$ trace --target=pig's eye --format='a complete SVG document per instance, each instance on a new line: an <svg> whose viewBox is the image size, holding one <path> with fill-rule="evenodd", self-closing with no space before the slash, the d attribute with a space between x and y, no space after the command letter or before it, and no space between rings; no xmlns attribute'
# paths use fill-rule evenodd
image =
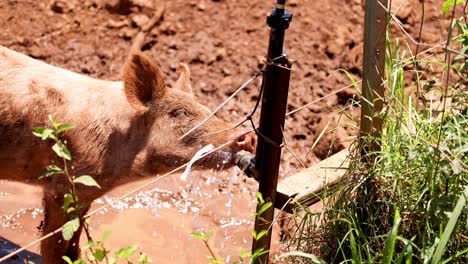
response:
<svg viewBox="0 0 468 264"><path fill-rule="evenodd" d="M172 117L190 117L190 115L188 111L184 109L175 109L171 111L170 111L169 115Z"/></svg>

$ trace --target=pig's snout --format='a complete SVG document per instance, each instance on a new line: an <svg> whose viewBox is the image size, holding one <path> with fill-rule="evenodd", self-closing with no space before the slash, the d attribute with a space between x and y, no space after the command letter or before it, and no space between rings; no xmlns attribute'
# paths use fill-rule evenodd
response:
<svg viewBox="0 0 468 264"><path fill-rule="evenodd" d="M253 135L255 134L250 132L248 133L244 133L237 137L233 143L232 142L232 146L236 151L245 150L253 153L256 147L257 140L255 135Z"/></svg>

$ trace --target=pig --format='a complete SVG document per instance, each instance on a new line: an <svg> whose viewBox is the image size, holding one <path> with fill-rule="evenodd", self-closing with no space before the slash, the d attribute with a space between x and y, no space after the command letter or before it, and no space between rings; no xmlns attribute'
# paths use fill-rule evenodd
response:
<svg viewBox="0 0 468 264"><path fill-rule="evenodd" d="M42 230L45 235L60 227L70 219L62 208L64 194L69 193L69 188L65 178L59 175L38 179L39 174L50 164L62 164L51 148L53 142L43 141L32 134L32 129L38 127L49 127L48 114L62 122L74 124L77 128L65 131L64 138L73 157L70 166L73 175L91 175L102 188L77 184L76 194L85 207L80 213L84 215L93 201L118 185L168 172L189 161L196 151L208 144L219 145L233 140L229 146L207 156L195 164L195 168L204 169L228 168L234 164L234 153L244 150L253 152L256 140L253 135L237 132L212 133L232 127L215 116L185 137L180 137L211 113L208 108L196 102L190 83L190 72L187 64L179 67L180 76L173 88L168 88L159 66L141 52L133 52L124 66L122 81L112 81L98 80L53 66L0 46L0 179L21 182L43 186L43 201L45 213ZM79 246L80 228L70 241L65 241L59 233L41 242L41 251L43 262L48 264L63 263L62 256L66 255L73 259L79 258Z"/></svg>

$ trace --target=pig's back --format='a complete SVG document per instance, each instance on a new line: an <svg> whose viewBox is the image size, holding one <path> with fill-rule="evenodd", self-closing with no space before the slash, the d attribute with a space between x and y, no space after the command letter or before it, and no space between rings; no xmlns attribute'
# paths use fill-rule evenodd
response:
<svg viewBox="0 0 468 264"><path fill-rule="evenodd" d="M128 125L126 121L131 113L131 109L125 98L122 83L98 80L53 66L0 46L0 179L11 178L4 174L22 174L23 172L17 170L13 171L7 168L23 168L27 175L31 164L38 164L37 167L45 166L50 161L50 157L39 156L33 153L44 152L43 145L31 133L31 128L49 126L48 115L52 115L59 121L75 124L77 129L69 133L70 139L78 144L88 143L83 150L77 148L77 152L87 151L92 148L96 149L96 153L103 150L99 149L107 139L108 134L117 129L125 129ZM100 137L83 138L97 132L101 133ZM26 175L17 175L13 177L26 177Z"/></svg>
<svg viewBox="0 0 468 264"><path fill-rule="evenodd" d="M0 116L4 121L10 119L17 115L22 119L26 119L33 123L36 119L43 120L49 114L60 116L69 120L79 122L79 116L88 112L99 119L100 113L109 118L113 116L116 108L129 109L126 101L121 82L114 82L98 80L57 67L53 66L0 46Z"/></svg>

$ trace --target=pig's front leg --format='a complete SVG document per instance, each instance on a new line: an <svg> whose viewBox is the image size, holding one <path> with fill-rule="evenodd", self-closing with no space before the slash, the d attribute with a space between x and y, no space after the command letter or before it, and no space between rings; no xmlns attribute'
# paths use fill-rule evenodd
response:
<svg viewBox="0 0 468 264"><path fill-rule="evenodd" d="M71 260L76 260L79 258L80 250L79 243L80 237L83 227L83 223L81 223L79 229L74 234L71 240L68 241L64 240L61 231L51 237L43 241L41 245L41 251L43 259L43 263L60 264L64 263L62 256L68 256ZM45 218L44 221L43 235L47 235L48 233L52 232L61 227L69 220L69 215L67 215L63 209L63 200L64 194L53 192L46 192L44 199ZM83 216L89 210L89 206L81 209L81 215Z"/></svg>
<svg viewBox="0 0 468 264"><path fill-rule="evenodd" d="M63 195L46 189L44 196L44 208L45 214L43 230L43 235L46 235L63 226L68 221L68 217L62 208L63 202ZM41 242L41 252L44 264L64 264L62 257L66 253L69 243L69 241L64 240L61 232L59 232Z"/></svg>

